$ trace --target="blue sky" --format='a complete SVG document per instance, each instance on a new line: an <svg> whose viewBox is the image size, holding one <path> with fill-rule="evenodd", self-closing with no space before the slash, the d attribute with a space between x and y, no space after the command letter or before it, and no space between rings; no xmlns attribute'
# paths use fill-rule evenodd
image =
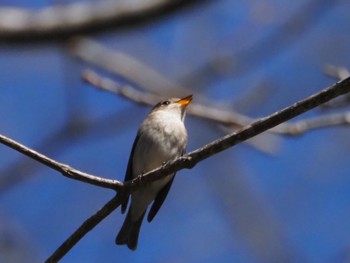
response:
<svg viewBox="0 0 350 263"><path fill-rule="evenodd" d="M350 235L350 204L349 127L334 127L310 132L297 137L280 137L273 135L260 138L260 143L266 143L275 150L272 154L260 151L248 144L242 144L201 163L193 169L179 172L168 197L160 212L151 224L143 223L137 252L131 252L124 247L115 246L114 239L124 219L118 209L80 241L61 262L253 262L345 262L349 259ZM324 88L336 81L323 73L324 64L330 64L350 68L350 29L349 2L344 0L302 1L223 1L209 1L174 13L163 19L122 30L106 32L88 36L109 48L128 54L154 69L173 82L185 85L193 93L195 102L207 103L223 109L239 111L252 117L262 117ZM123 179L130 151L137 128L150 109L110 94L101 92L80 80L82 70L95 67L71 57L63 42L45 43L0 46L0 133L14 139L51 157L86 172L109 178ZM43 261L86 219L112 197L113 192L67 179L56 172L1 145L0 155L0 262L30 262ZM225 134L216 124L187 116L186 123L189 133L188 150L193 150ZM59 1L0 1L0 6L11 5L34 8L44 7ZM201 70L211 59L225 57L221 70L211 65L206 71ZM317 109L297 118L299 119L347 110L347 108L325 112ZM133 83L99 69L100 74L125 82Z"/></svg>

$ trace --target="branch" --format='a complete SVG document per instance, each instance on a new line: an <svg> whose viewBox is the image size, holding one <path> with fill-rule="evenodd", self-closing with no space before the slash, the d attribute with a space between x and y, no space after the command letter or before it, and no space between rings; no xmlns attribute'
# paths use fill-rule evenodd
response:
<svg viewBox="0 0 350 263"><path fill-rule="evenodd" d="M108 78L101 77L95 72L87 69L82 75L82 79L93 86L102 90L110 92L137 103L144 105L153 105L162 99L160 96L140 91L127 84L123 85L119 84ZM271 129L270 132L282 135L296 136L315 129L333 126L348 125L350 124L349 113L340 113L336 114L332 114L298 121L294 123L283 123ZM233 111L227 111L208 106L200 105L201 104L191 103L191 107L187 108L187 113L190 115L226 126L232 128L240 128L256 120Z"/></svg>
<svg viewBox="0 0 350 263"><path fill-rule="evenodd" d="M110 50L95 41L85 38L76 38L69 46L70 52L75 56L80 59L118 75L146 90L148 92L143 92L136 89L129 85L121 85L107 78L103 78L93 71L85 71L82 77L85 81L100 89L109 91L127 99L143 105L148 105L152 106L164 97L161 97L161 90L167 89L167 95L173 93L186 95L191 92L182 87L175 84L162 76L160 73L132 57L120 52ZM191 107L186 111L190 115L236 129L251 123L256 120L232 110L228 111L205 105L191 103ZM297 136L317 128L344 125L349 125L348 114L334 116L334 114L315 118L303 120L293 123L284 123L279 126L269 130L276 134L290 136Z"/></svg>
<svg viewBox="0 0 350 263"><path fill-rule="evenodd" d="M135 58L127 54L106 48L105 46L91 39L79 37L80 38L74 38L68 45L69 52L75 57L81 60L104 69L121 77L149 92L161 94L165 90L167 94L171 96L177 94L189 94L188 90L174 83L166 78L154 69Z"/></svg>
<svg viewBox="0 0 350 263"><path fill-rule="evenodd" d="M82 34L126 26L151 20L166 14L184 6L197 2L199 0L138 0L110 1L99 1L93 4L91 3L80 2L59 6L47 7L34 11L29 9L6 7L0 8L0 42L11 42L53 40L65 39L73 35Z"/></svg>
<svg viewBox="0 0 350 263"><path fill-rule="evenodd" d="M86 220L61 246L44 262L49 263L53 263L57 262L70 251L71 248L75 245L90 231L120 205L121 201L120 196L116 196L108 202L98 211L93 215Z"/></svg>
<svg viewBox="0 0 350 263"><path fill-rule="evenodd" d="M307 119L298 121L293 123L284 123L272 129L271 131L278 133L282 135L286 135L295 136L300 135L312 130L337 126L350 125L350 112L343 112L341 113L329 114L317 117Z"/></svg>
<svg viewBox="0 0 350 263"><path fill-rule="evenodd" d="M66 177L77 180L94 185L102 187L111 189L118 190L123 186L123 183L117 180L113 180L99 177L86 173L82 172L71 167L67 165L56 161L25 146L15 141L0 134L0 143L1 143L39 162L59 172Z"/></svg>
<svg viewBox="0 0 350 263"><path fill-rule="evenodd" d="M99 89L113 93L127 99L140 104L145 105L153 106L163 98L159 95L157 95L150 93L143 92L136 89L129 85L121 85L110 79L99 76L97 73L91 70L86 70L82 75L82 79L88 83ZM190 107L187 110L187 114L197 117L216 122L220 124L241 127L253 121L253 119L237 113L235 112L229 112L221 110L207 106L203 106L192 102Z"/></svg>
<svg viewBox="0 0 350 263"><path fill-rule="evenodd" d="M101 210L91 217L68 239L59 248L48 260L52 260L61 258L89 231L106 217L110 213L119 206L121 198L145 184L159 179L167 175L186 168L188 169L192 168L198 163L210 157L251 138L295 117L324 103L339 96L350 92L350 77L349 77L318 93L296 103L284 109L266 117L258 120L242 128L238 131L225 136L183 156L168 162L164 165L124 183L112 180L111 181L93 185L104 186L110 183L114 187L106 187L113 189L118 185L118 195L104 206ZM67 172L66 166L56 162L32 150L1 135L0 142L40 162L64 174ZM70 173L68 177L79 180L79 176L86 174L77 171L72 178ZM82 176L82 181L90 183L92 178Z"/></svg>
<svg viewBox="0 0 350 263"><path fill-rule="evenodd" d="M272 128L297 116L337 97L346 94L350 92L350 77L347 78L322 91L281 110L258 120L248 125L237 131L216 140L208 144L203 147L189 153L174 160L168 162L164 165L124 183L125 187L130 187L131 189L135 189L146 182L151 182L159 179L166 175L186 168L189 169L193 168L196 164L212 156L251 138Z"/></svg>

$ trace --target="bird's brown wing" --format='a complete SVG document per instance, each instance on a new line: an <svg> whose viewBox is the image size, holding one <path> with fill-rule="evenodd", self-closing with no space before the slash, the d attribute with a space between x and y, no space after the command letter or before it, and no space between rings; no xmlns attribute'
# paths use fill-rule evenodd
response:
<svg viewBox="0 0 350 263"><path fill-rule="evenodd" d="M127 170L125 175L124 182L128 181L132 179L133 179L133 158L135 149L137 144L140 137L140 134L138 133L134 141L130 155L127 167ZM128 204L129 198L129 197L125 199L125 200L121 205L121 212L124 213L125 213Z"/></svg>
<svg viewBox="0 0 350 263"><path fill-rule="evenodd" d="M149 213L147 217L147 221L150 222L152 221L155 216L158 212L166 198L175 177L176 173L174 173L171 180L165 185L157 195L153 203ZM183 150L181 156L184 154L185 154L185 150Z"/></svg>
<svg viewBox="0 0 350 263"><path fill-rule="evenodd" d="M163 187L157 195L153 203L147 218L148 222L151 222L161 207L171 187L173 181L175 177L175 173L174 175L170 181Z"/></svg>

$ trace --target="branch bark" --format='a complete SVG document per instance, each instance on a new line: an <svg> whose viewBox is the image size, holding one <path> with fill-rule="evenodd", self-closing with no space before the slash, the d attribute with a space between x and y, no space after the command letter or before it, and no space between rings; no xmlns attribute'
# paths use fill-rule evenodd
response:
<svg viewBox="0 0 350 263"><path fill-rule="evenodd" d="M88 232L92 229L110 213L120 205L120 199L145 184L159 179L169 174L186 168L190 169L200 162L233 146L249 139L274 127L335 98L350 92L350 77L349 77L322 91L268 116L258 120L246 126L235 132L218 139L200 148L174 160L168 162L164 165L158 168L148 172L122 184L118 180L119 190L118 195L110 201L99 211L91 217L60 246L48 260L47 262L55 262L54 259L60 259ZM1 135L0 142L64 174L65 170L60 167L61 164L46 157L18 143ZM115 189L115 181L111 179L111 182L105 182L97 186ZM88 181L82 172L78 172L74 174L73 179L78 179L81 175L81 181L90 183L90 177ZM107 186L111 183L111 187Z"/></svg>
<svg viewBox="0 0 350 263"><path fill-rule="evenodd" d="M108 49L97 42L87 38L77 38L70 42L69 49L72 55L84 61L92 64L124 78L128 81L142 88L145 92L137 90L130 85L121 85L115 82L110 79L101 77L97 73L90 70L84 72L82 78L87 82L100 89L109 91L132 101L145 105L153 105L163 98L161 93L165 88L167 96L178 95L188 95L190 91L170 81L155 70L146 65L134 58L123 53ZM297 136L317 128L321 128L333 126L350 125L348 113L334 115L335 114L331 114L309 119L302 120L294 123L284 123L270 130L270 132L280 135L289 136ZM208 105L203 105L192 103L187 114L223 125L229 128L240 128L256 120L233 110L228 111ZM343 71L342 75L344 80L346 75Z"/></svg>
<svg viewBox="0 0 350 263"><path fill-rule="evenodd" d="M189 169L193 168L196 164L212 156L251 138L272 128L297 116L337 97L346 94L350 92L350 77L347 78L322 91L281 110L274 113L266 117L260 119L244 127L237 131L216 140L200 148L174 160L173 160L158 168L139 176L132 180L125 182L125 187L135 188L146 182L150 182L162 178L163 176L186 168Z"/></svg>
<svg viewBox="0 0 350 263"><path fill-rule="evenodd" d="M152 93L144 92L137 90L128 84L122 85L108 78L102 77L95 72L87 69L82 75L82 79L88 83L99 89L110 92L117 95L142 105L147 105L152 106L163 98ZM332 126L349 125L350 121L349 112L344 113L330 114L303 120L292 123L288 123L286 122L274 127L269 131L276 134L288 136L296 136L315 129L323 128ZM254 119L234 111L227 111L210 106L193 103L191 105L186 112L190 115L226 126L235 129L243 127L255 121Z"/></svg>
<svg viewBox="0 0 350 263"><path fill-rule="evenodd" d="M174 83L165 77L156 70L148 65L145 64L136 58L122 52L106 48L106 47L98 42L88 38L79 37L71 40L67 46L68 49L71 55L83 61L101 68L125 79L137 86L148 92L156 93L160 94L162 92L169 96L189 93L188 89Z"/></svg>
<svg viewBox="0 0 350 263"><path fill-rule="evenodd" d="M117 180L113 180L95 176L87 173L82 172L67 165L56 161L21 144L5 136L0 134L0 143L1 143L29 157L55 170L59 172L66 177L101 187L117 190L121 189L123 187L123 183Z"/></svg>
<svg viewBox="0 0 350 263"><path fill-rule="evenodd" d="M104 0L93 4L84 2L80 2L59 6L47 7L35 11L27 9L7 7L0 8L0 42L21 42L51 40L64 40L72 36L79 34L83 34L115 28L128 26L154 19L173 11L179 8L200 1L196 0L138 0L112 1Z"/></svg>

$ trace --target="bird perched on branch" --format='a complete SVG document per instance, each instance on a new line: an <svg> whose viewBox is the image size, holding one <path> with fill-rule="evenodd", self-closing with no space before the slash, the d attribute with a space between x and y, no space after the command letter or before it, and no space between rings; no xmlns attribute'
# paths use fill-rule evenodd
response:
<svg viewBox="0 0 350 263"><path fill-rule="evenodd" d="M160 102L154 106L140 127L133 145L129 160L125 177L125 181L130 180L140 175L156 168L168 161L177 158L183 154L187 143L187 133L184 122L186 108L192 99L192 95L180 99L174 98ZM116 239L116 244L121 245L127 245L131 250L135 250L137 246L139 233L142 222L148 206L153 202L147 218L150 223L161 207L168 193L176 173L172 173L163 178L145 185L131 194L131 204L124 222L120 231ZM127 209L128 199L122 203L122 214Z"/></svg>

